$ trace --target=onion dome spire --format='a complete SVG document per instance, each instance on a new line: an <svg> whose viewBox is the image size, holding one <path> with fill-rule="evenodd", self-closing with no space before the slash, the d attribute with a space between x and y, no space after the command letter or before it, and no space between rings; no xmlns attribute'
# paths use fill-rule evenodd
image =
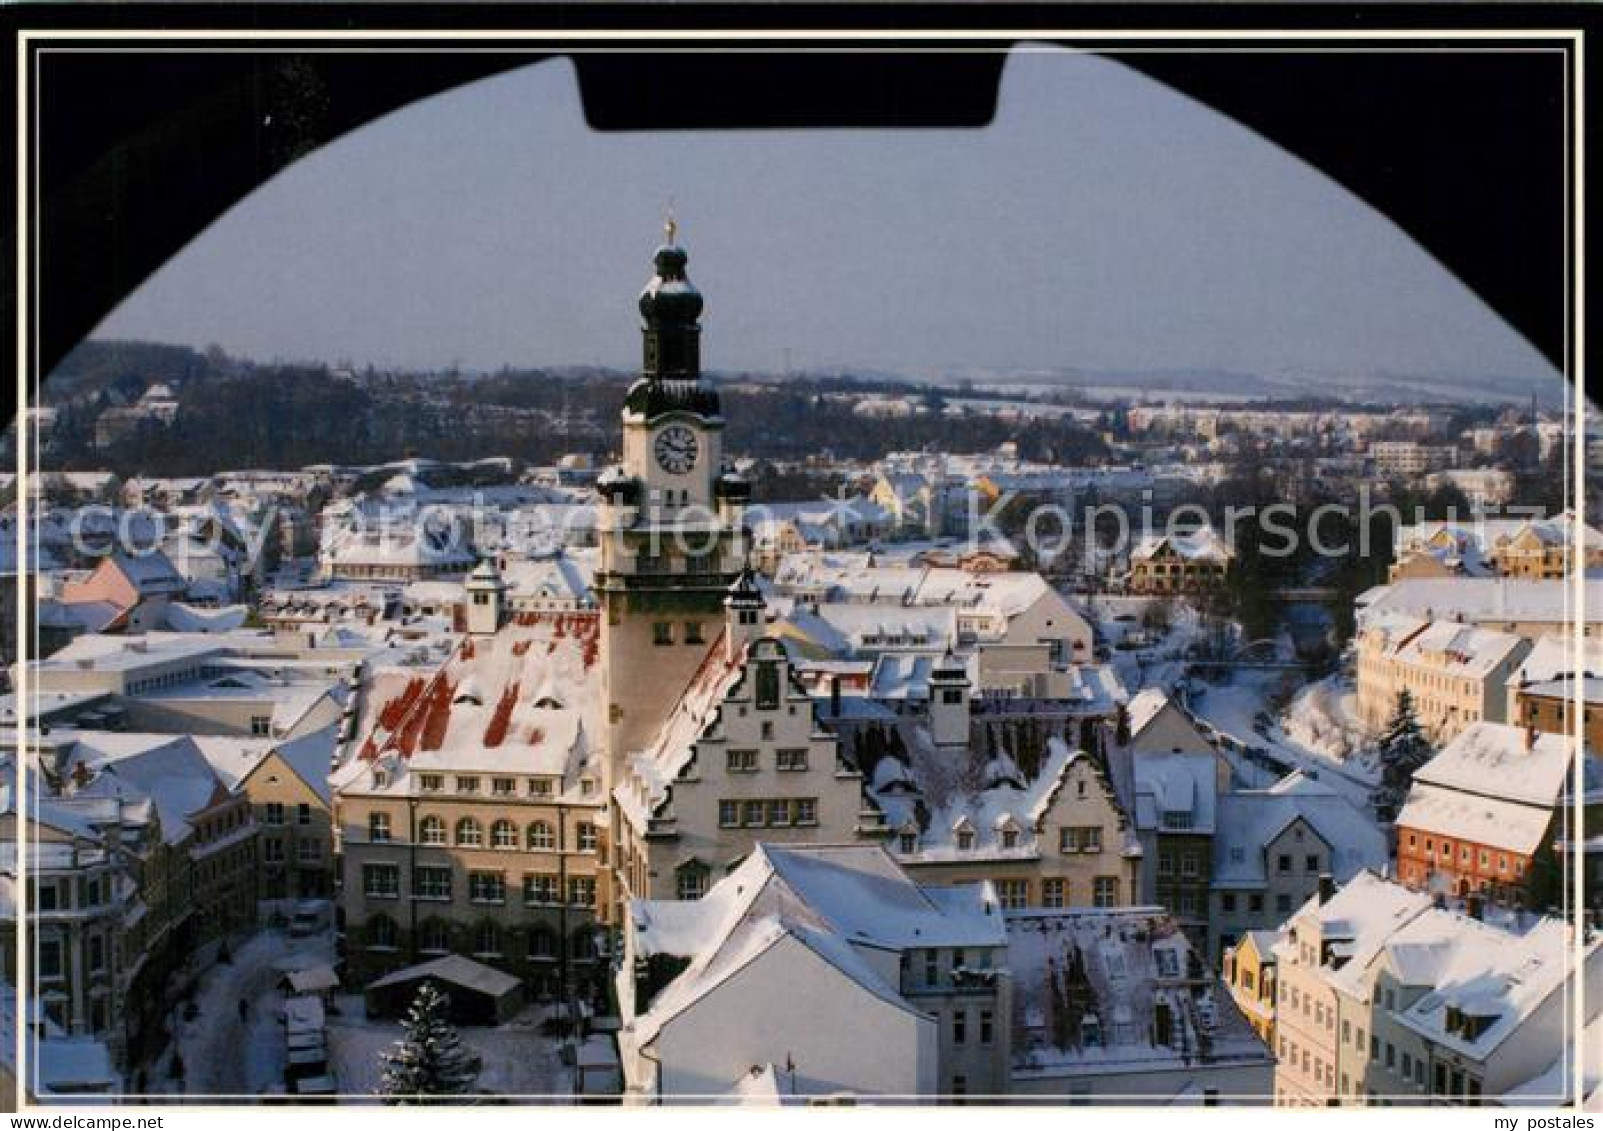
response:
<svg viewBox="0 0 1603 1131"><path fill-rule="evenodd" d="M650 419L670 411L687 411L710 419L722 415L716 391L701 382L699 318L703 309L703 297L686 276L687 253L678 242L678 225L671 212L664 226L665 243L656 250L653 261L654 273L639 296L639 309L643 319L643 353L642 376L631 388L625 400L625 409Z"/></svg>
<svg viewBox="0 0 1603 1131"><path fill-rule="evenodd" d="M654 274L640 294L639 308L644 321L644 372L647 377L692 380L699 376L699 318L703 309L703 297L686 276L687 253L677 242L678 225L671 213L664 227L666 241L654 254Z"/></svg>

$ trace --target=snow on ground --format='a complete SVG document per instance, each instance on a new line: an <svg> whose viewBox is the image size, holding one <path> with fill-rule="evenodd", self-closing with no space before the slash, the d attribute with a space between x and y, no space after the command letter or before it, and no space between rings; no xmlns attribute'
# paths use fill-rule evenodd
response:
<svg viewBox="0 0 1603 1131"><path fill-rule="evenodd" d="M463 1026L459 1030L464 1043L482 1058L483 1066L477 1089L503 1096L568 1101L572 1096L571 1072L561 1062L561 1038L543 1035L539 1028L550 1014L550 1007L531 1007L506 1024L493 1027ZM347 1102L359 1102L378 1093L382 1077L382 1057L403 1035L397 1020L366 1018L361 995L349 994L336 997L337 1014L331 1015L329 1029L331 1061L341 1096Z"/></svg>
<svg viewBox="0 0 1603 1131"><path fill-rule="evenodd" d="M233 948L232 962L216 964L202 976L195 998L197 1010L193 1020L184 1020L185 1007L179 1006L175 1029L186 1072L184 1093L191 1096L233 1097L254 1096L283 1081L284 1033L276 1015L284 997L278 985L286 970L332 959L332 937L328 934L292 940L283 930L263 930ZM238 1009L241 999L248 1003L247 1017L242 1023Z"/></svg>
<svg viewBox="0 0 1603 1131"><path fill-rule="evenodd" d="M1186 666L1185 656L1188 650L1206 641L1207 632L1202 619L1195 609L1183 600L1143 596L1112 596L1100 595L1088 603L1088 611L1095 621L1099 639L1110 648L1109 661L1125 686L1133 691L1144 686L1172 687L1183 677ZM1150 628L1142 623L1148 611L1159 611L1170 620L1167 629Z"/></svg>
<svg viewBox="0 0 1603 1131"><path fill-rule="evenodd" d="M1280 717L1280 727L1288 740L1308 750L1345 765L1348 770L1366 766L1374 745L1356 709L1356 692L1350 680L1340 676L1331 676L1308 685L1297 692Z"/></svg>
<svg viewBox="0 0 1603 1131"><path fill-rule="evenodd" d="M1322 781L1347 795L1358 807L1366 809L1378 772L1368 762L1334 756L1333 734L1344 726L1352 705L1338 683L1326 679L1296 690L1284 715L1271 715L1270 705L1285 686L1283 673L1237 671L1229 684L1208 685L1205 694L1190 701L1193 713L1240 747L1260 749L1272 763L1286 771L1300 768L1314 773Z"/></svg>

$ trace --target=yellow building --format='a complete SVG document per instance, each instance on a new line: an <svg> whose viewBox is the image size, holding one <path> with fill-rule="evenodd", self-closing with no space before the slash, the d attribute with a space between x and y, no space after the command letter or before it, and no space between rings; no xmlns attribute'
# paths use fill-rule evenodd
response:
<svg viewBox="0 0 1603 1131"><path fill-rule="evenodd" d="M273 747L234 787L251 807L259 833L258 900L327 898L334 893L334 842L332 824L332 797L328 779L334 736L325 730Z"/></svg>
<svg viewBox="0 0 1603 1131"><path fill-rule="evenodd" d="M1215 590L1224 584L1233 554L1227 545L1207 526L1192 532L1144 538L1131 552L1127 587L1134 594L1197 594Z"/></svg>
<svg viewBox="0 0 1603 1131"><path fill-rule="evenodd" d="M1365 724L1376 733L1386 726L1394 714L1399 695L1405 688L1411 693L1420 725L1433 742L1446 743L1476 721L1507 722L1507 682L1532 646L1528 640L1514 634L1447 621L1431 621L1399 616L1389 616L1376 619L1360 631L1357 642L1357 709Z"/></svg>
<svg viewBox="0 0 1603 1131"><path fill-rule="evenodd" d="M1273 931L1246 931L1238 943L1223 953L1223 979L1234 1000L1259 1037L1271 1048L1275 1048L1275 1014L1277 970L1277 960L1274 949L1278 938Z"/></svg>
<svg viewBox="0 0 1603 1131"><path fill-rule="evenodd" d="M341 894L351 967L358 982L445 953L461 954L520 976L535 993L558 994L600 978L594 924L607 893L604 795L595 723L599 626L595 612L522 613L491 635L472 635L435 671L379 667L366 678L355 747L335 776L335 819L341 858Z"/></svg>

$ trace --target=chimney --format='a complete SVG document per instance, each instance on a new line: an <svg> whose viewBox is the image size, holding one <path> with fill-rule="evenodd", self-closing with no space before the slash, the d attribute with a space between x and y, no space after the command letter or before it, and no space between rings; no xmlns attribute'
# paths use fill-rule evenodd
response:
<svg viewBox="0 0 1603 1131"><path fill-rule="evenodd" d="M1328 904L1334 894L1335 887L1332 874L1328 872L1322 872L1318 878L1318 899L1321 906Z"/></svg>

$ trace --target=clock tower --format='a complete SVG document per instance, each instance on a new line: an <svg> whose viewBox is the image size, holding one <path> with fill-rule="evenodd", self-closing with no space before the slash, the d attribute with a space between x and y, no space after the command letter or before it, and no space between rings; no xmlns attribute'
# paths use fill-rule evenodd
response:
<svg viewBox="0 0 1603 1131"><path fill-rule="evenodd" d="M742 566L741 512L750 495L749 485L721 463L723 421L718 394L700 378L701 295L686 276L687 253L677 244L675 223L668 221L666 243L655 252L653 274L638 299L643 322L643 371L627 392L622 412L623 456L621 464L607 470L598 481L600 556L596 587L603 611L601 635L608 791L622 779L630 759L652 743L676 700L690 683L724 624L724 597Z"/></svg>

